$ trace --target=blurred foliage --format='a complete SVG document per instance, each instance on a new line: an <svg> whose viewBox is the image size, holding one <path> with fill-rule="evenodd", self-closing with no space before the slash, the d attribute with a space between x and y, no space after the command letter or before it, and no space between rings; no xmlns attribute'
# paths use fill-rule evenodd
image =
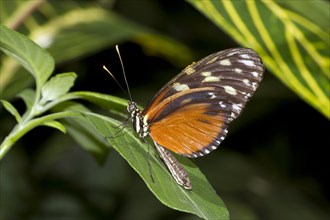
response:
<svg viewBox="0 0 330 220"><path fill-rule="evenodd" d="M73 59L79 59L96 53L106 47L110 47L128 40L138 43L142 46L151 54L165 57L177 65L189 62L191 51L182 44L157 32L128 20L114 13L110 10L107 11L95 2L73 1L68 1L59 3L55 1L2 1L1 9L2 21L9 27L15 27L19 25L21 30L42 47L47 49L54 58L57 64L69 61ZM5 59L1 68L2 77L1 84L3 98L10 98L23 88L26 87L26 83L20 79L28 77L22 73L16 73L17 65ZM30 14L32 9L37 10L32 14ZM21 17L15 18L19 12ZM25 19L26 14L30 15Z"/></svg>
<svg viewBox="0 0 330 220"><path fill-rule="evenodd" d="M330 18L329 9L329 2L319 1L310 1L298 5L292 1L283 2L267 1L249 1L245 3L237 1L199 1L191 0L190 2L217 25L228 33L231 37L244 46L253 48L259 53L268 69L280 79L303 99L330 119L330 90L329 86L330 74L330 31L329 22ZM316 13L310 13L311 10Z"/></svg>
<svg viewBox="0 0 330 220"><path fill-rule="evenodd" d="M0 1L0 18L2 23L23 33L48 50L55 59L57 72L77 72L78 78L74 90L87 90L115 94L122 94L100 67L106 63L116 75L120 75L120 65L112 46L122 43L121 50L133 95L141 104L146 103L161 86L189 63L215 51L237 46L233 39L243 45L252 47L260 53L268 69L309 104L328 117L329 113L329 21L329 3L325 1L283 2L268 1L240 3L236 1L193 1L176 3L176 7L165 1L41 1ZM231 126L229 134L221 149L204 158L195 161L226 204L233 219L329 219L329 185L327 157L329 123L326 119L300 100L266 71L264 81L253 100L248 105L240 119ZM81 137L96 135L94 129L83 128L79 122L62 121L71 136L64 135L47 128L37 128L21 140L0 163L0 219L45 219L56 216L60 219L194 219L194 216L170 210L157 201L138 176L114 150L107 156L107 147L100 153L102 137L94 147ZM1 98L12 102L19 112L24 112L22 104L14 95L33 84L32 77L14 61L1 54L0 79ZM1 140L8 134L15 120L2 108L0 118L1 122L0 133ZM192 6L200 10L231 37L223 33ZM72 142L72 137L86 150L93 153L88 154ZM93 106L87 106L93 110L109 114ZM266 29L272 34L270 39L263 33ZM19 95L27 100L30 92ZM118 105L114 112L125 110ZM289 33L302 33L293 37Z"/></svg>

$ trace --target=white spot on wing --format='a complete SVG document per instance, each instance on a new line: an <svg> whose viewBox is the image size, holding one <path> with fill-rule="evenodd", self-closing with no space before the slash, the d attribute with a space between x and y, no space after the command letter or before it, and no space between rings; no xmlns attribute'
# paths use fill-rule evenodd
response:
<svg viewBox="0 0 330 220"><path fill-rule="evenodd" d="M226 104L222 103L224 102L222 101L219 102L220 106L220 107L225 108L226 108Z"/></svg>
<svg viewBox="0 0 330 220"><path fill-rule="evenodd" d="M207 77L207 76L211 76L212 73L208 71L204 71L206 72L202 72L201 75Z"/></svg>
<svg viewBox="0 0 330 220"><path fill-rule="evenodd" d="M214 150L218 148L217 147L212 145L211 147L213 151Z"/></svg>
<svg viewBox="0 0 330 220"><path fill-rule="evenodd" d="M239 114L240 113L242 109L242 105L240 104L233 104L232 107L233 111L234 111Z"/></svg>
<svg viewBox="0 0 330 220"><path fill-rule="evenodd" d="M243 79L243 83L248 86L251 86L250 81L247 79Z"/></svg>
<svg viewBox="0 0 330 220"><path fill-rule="evenodd" d="M245 64L243 65L254 67L255 65L254 61L250 60L240 59L242 60L238 60L238 62Z"/></svg>
<svg viewBox="0 0 330 220"><path fill-rule="evenodd" d="M184 91L189 89L189 86L185 84L175 83L174 82L173 88L177 91Z"/></svg>
<svg viewBox="0 0 330 220"><path fill-rule="evenodd" d="M231 63L229 59L223 59L225 60L220 60L219 63L220 65L227 66L231 66Z"/></svg>
<svg viewBox="0 0 330 220"><path fill-rule="evenodd" d="M231 95L237 95L237 90L234 88L230 86L224 86L225 92Z"/></svg>
<svg viewBox="0 0 330 220"><path fill-rule="evenodd" d="M246 59L250 59L251 57L247 54L241 54L240 57Z"/></svg>
<svg viewBox="0 0 330 220"><path fill-rule="evenodd" d="M235 68L234 71L239 74L243 73L242 72L242 69L238 68Z"/></svg>
<svg viewBox="0 0 330 220"><path fill-rule="evenodd" d="M216 98L216 95L212 92L210 92L207 94L211 96L210 99L212 99Z"/></svg>
<svg viewBox="0 0 330 220"><path fill-rule="evenodd" d="M220 78L219 77L211 76L207 76L207 78L206 76L202 82L219 82L220 80Z"/></svg>
<svg viewBox="0 0 330 220"><path fill-rule="evenodd" d="M203 148L205 149L202 149L205 154L211 153L209 152L211 151L207 149L207 148Z"/></svg>
<svg viewBox="0 0 330 220"><path fill-rule="evenodd" d="M254 72L256 71L250 73L255 77L258 77L259 76L258 72Z"/></svg>

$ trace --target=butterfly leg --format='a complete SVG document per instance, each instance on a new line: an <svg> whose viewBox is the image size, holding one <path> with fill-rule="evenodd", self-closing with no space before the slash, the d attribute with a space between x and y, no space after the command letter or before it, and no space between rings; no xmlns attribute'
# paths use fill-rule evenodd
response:
<svg viewBox="0 0 330 220"><path fill-rule="evenodd" d="M131 120L131 117L127 117L125 120L125 121L118 125L114 126L111 127L116 128L120 128L121 131L127 124L129 120L130 118Z"/></svg>
<svg viewBox="0 0 330 220"><path fill-rule="evenodd" d="M123 131L126 126L128 122L128 120L132 117L129 117L125 119L125 121L118 125L114 126L111 126L116 129L118 128L119 129L115 134L110 136L109 134L109 136L105 136L106 139L111 138L116 138L118 134L122 131Z"/></svg>
<svg viewBox="0 0 330 220"><path fill-rule="evenodd" d="M148 146L148 159L147 163L148 161L148 166L151 179L153 183L155 182L153 177L151 164L150 162L151 158L150 153L150 143L144 139L142 139Z"/></svg>

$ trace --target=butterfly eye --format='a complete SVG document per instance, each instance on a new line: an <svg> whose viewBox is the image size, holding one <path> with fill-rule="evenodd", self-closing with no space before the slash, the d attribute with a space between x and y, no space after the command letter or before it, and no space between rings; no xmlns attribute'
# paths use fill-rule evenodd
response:
<svg viewBox="0 0 330 220"><path fill-rule="evenodd" d="M127 111L130 113L134 112L137 108L136 103L131 101L129 101L127 107Z"/></svg>

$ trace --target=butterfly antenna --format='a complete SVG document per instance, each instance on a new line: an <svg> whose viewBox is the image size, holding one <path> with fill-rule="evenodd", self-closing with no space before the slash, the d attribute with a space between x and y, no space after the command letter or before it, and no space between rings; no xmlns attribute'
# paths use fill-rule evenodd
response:
<svg viewBox="0 0 330 220"><path fill-rule="evenodd" d="M130 99L131 102L132 100L132 99L128 83L126 76L126 75L123 63L119 49L119 47L120 46L116 45L116 50L118 54L120 61L123 72L125 82L127 89L128 94Z"/></svg>
<svg viewBox="0 0 330 220"><path fill-rule="evenodd" d="M125 94L129 97L130 101L132 101L132 99L128 83L126 76L126 75L122 59L120 54L118 45L116 45L116 50L118 54L120 61L123 72L125 82L127 89L126 91L117 80L115 77L105 65L103 65L103 69L107 72L108 72L110 76L114 79L117 84Z"/></svg>
<svg viewBox="0 0 330 220"><path fill-rule="evenodd" d="M127 96L131 97L129 93L126 92L126 91L121 85L110 71L110 69L109 71L105 65L103 65L103 69L107 72L108 72L110 76L114 79L117 84Z"/></svg>

